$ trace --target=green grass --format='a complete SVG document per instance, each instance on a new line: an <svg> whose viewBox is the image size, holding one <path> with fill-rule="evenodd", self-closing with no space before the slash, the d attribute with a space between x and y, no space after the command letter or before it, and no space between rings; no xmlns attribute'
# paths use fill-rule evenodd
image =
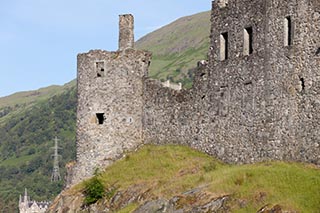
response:
<svg viewBox="0 0 320 213"><path fill-rule="evenodd" d="M10 158L1 162L0 161L0 166L19 166L35 158L38 155L24 155L24 156L17 158Z"/></svg>
<svg viewBox="0 0 320 213"><path fill-rule="evenodd" d="M141 184L147 189L151 189L152 194L156 197L160 197L169 199L188 190L201 186L206 185L206 190L217 195L223 195L230 194L234 199L229 204L233 212L255 212L264 205L279 205L288 210L295 210L301 212L320 212L320 170L310 165L295 163L273 162L261 163L249 165L230 165L224 164L204 154L189 148L182 146L169 145L165 146L148 146L144 147L136 153L129 154L123 159L117 162L98 175L99 180L103 183L106 188L116 184L118 190L122 191L135 184ZM244 200L248 204L244 207L240 208L235 200ZM78 186L78 190L82 190L83 184Z"/></svg>

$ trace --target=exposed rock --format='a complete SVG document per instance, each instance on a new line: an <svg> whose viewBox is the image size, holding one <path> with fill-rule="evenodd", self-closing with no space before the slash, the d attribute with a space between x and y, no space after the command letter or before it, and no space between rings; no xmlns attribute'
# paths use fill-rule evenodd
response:
<svg viewBox="0 0 320 213"><path fill-rule="evenodd" d="M298 211L293 211L283 210L281 206L280 205L276 205L270 208L269 209L268 205L267 205L263 207L258 211L256 212L259 213L298 213Z"/></svg>

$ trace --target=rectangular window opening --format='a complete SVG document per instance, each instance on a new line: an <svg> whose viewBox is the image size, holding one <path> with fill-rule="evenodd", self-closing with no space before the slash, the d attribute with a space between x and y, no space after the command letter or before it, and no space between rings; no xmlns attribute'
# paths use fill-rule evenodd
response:
<svg viewBox="0 0 320 213"><path fill-rule="evenodd" d="M293 35L292 30L292 21L290 16L287 16L284 21L284 45L287 46L291 46L292 44L292 39Z"/></svg>
<svg viewBox="0 0 320 213"><path fill-rule="evenodd" d="M105 120L104 113L96 113L96 116L98 124L101 125L103 124Z"/></svg>
<svg viewBox="0 0 320 213"><path fill-rule="evenodd" d="M228 59L228 32L227 32L220 34L220 61L223 61Z"/></svg>
<svg viewBox="0 0 320 213"><path fill-rule="evenodd" d="M104 77L105 73L104 70L105 72L104 67L104 62L96 62L96 66L95 67L97 75L97 77Z"/></svg>
<svg viewBox="0 0 320 213"><path fill-rule="evenodd" d="M244 47L243 52L244 50L244 55L249 55L253 53L253 31L252 27L249 27L244 29Z"/></svg>

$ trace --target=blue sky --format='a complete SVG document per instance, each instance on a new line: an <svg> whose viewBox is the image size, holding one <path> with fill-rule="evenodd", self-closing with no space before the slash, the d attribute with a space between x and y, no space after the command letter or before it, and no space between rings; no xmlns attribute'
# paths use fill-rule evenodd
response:
<svg viewBox="0 0 320 213"><path fill-rule="evenodd" d="M1 0L0 5L0 97L20 91L32 90L55 84L61 85L76 78L76 55L81 52L86 52L91 49L117 50L118 40L118 14L132 13L135 17L135 35L136 39L183 16L190 15L211 9L211 0L161 0L157 1L143 0L31 0Z"/></svg>

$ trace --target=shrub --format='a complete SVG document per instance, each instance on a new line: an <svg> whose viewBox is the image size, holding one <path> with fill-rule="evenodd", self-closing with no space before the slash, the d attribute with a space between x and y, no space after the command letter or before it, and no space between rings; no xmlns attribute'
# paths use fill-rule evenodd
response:
<svg viewBox="0 0 320 213"><path fill-rule="evenodd" d="M85 188L84 192L85 196L84 203L85 205L89 205L95 203L104 196L104 187L100 180L96 177L96 176L85 182Z"/></svg>

